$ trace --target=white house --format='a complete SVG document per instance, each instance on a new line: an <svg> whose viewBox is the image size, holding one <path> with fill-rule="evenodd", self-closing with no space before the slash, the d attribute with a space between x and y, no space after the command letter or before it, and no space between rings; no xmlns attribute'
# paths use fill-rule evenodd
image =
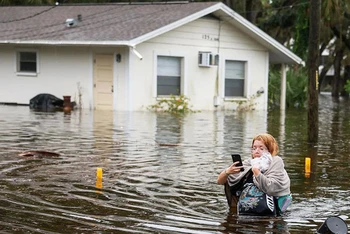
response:
<svg viewBox="0 0 350 234"><path fill-rule="evenodd" d="M29 104L29 100L40 93L49 93L61 98L68 95L84 108L124 110L142 110L171 94L178 95L182 94L188 97L193 108L197 110L236 109L238 101L253 100L257 109L267 109L268 75L270 63L288 64L299 64L303 62L300 58L222 3L214 2L180 2L176 3L76 5L0 7L0 103ZM285 89L282 82L282 96Z"/></svg>

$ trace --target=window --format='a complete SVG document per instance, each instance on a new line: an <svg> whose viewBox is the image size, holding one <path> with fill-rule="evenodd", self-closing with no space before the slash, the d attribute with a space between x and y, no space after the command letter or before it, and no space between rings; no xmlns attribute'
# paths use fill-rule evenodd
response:
<svg viewBox="0 0 350 234"><path fill-rule="evenodd" d="M18 52L17 55L17 72L32 73L37 73L37 52Z"/></svg>
<svg viewBox="0 0 350 234"><path fill-rule="evenodd" d="M245 77L245 63L247 62L239 61L226 60L225 63L225 97L244 97Z"/></svg>
<svg viewBox="0 0 350 234"><path fill-rule="evenodd" d="M181 93L181 66L182 58L180 57L158 56L157 59L157 95L180 95Z"/></svg>

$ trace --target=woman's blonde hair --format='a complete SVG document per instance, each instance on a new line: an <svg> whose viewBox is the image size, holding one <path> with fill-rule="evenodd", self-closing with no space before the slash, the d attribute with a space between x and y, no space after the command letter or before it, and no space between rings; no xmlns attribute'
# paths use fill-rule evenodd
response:
<svg viewBox="0 0 350 234"><path fill-rule="evenodd" d="M274 137L271 134L265 133L261 134L259 134L254 137L252 141L252 146L253 148L254 141L258 140L263 142L264 144L267 148L271 155L274 156L278 154L279 149L278 144Z"/></svg>

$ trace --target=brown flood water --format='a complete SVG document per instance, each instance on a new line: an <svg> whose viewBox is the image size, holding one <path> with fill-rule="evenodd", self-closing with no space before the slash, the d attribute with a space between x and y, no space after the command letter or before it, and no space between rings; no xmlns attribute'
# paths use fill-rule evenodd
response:
<svg viewBox="0 0 350 234"><path fill-rule="evenodd" d="M307 145L307 114L305 110L289 110L282 116L279 111L238 113L230 111L224 112L201 112L181 118L168 115L144 112L75 111L70 114L59 112L52 113L31 111L28 107L0 106L0 233L226 233L314 233L327 217L340 215L349 225L350 203L350 143L350 129L349 100L334 101L328 96L320 95L319 143L314 147ZM229 212L223 188L215 183L218 173L231 163L230 153L239 153L245 158L249 157L251 139L255 134L267 131L274 135L280 144L280 154L283 158L292 183L293 203L284 217L255 219L241 218ZM20 157L18 153L29 150L44 150L59 153L59 157L46 158ZM305 157L312 157L312 172L310 176L305 175L304 166ZM102 188L96 188L96 168L103 168Z"/></svg>

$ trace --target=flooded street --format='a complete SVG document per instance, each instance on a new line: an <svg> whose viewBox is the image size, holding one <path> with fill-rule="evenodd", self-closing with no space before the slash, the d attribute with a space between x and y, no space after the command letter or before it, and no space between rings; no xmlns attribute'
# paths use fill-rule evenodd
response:
<svg viewBox="0 0 350 234"><path fill-rule="evenodd" d="M278 110L267 112L201 112L182 117L146 112L76 111L66 114L62 112L35 112L24 106L0 106L0 135L0 233L226 233L314 233L328 216L341 216L349 225L350 203L350 141L350 128L349 101L332 102L331 97L320 95L319 142L316 147L307 145L307 112L303 110L288 110L284 115ZM275 136L280 146L280 152L290 177L293 203L284 217L253 219L240 218L229 212L223 186L216 183L217 175L231 163L231 154L240 153L244 159L249 158L251 138L259 132L268 132ZM42 158L17 156L26 150L42 150L59 153L59 157ZM96 172L99 167L103 170L102 189L96 184ZM311 175L305 175L305 157L311 157Z"/></svg>

